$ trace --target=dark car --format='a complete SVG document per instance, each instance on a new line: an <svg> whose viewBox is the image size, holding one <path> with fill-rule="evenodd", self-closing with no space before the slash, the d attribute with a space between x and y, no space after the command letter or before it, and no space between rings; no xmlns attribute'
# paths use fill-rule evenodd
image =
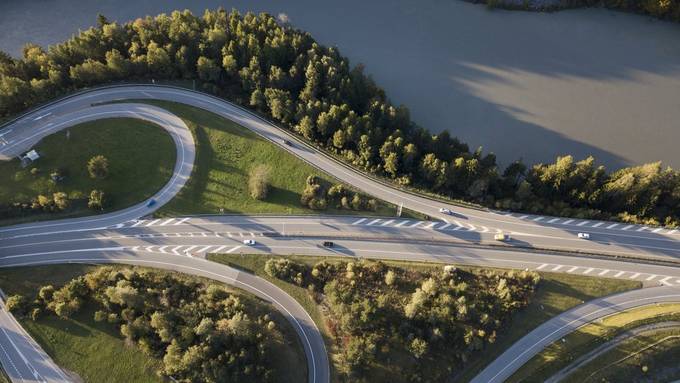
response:
<svg viewBox="0 0 680 383"><path fill-rule="evenodd" d="M147 202L146 206L149 207L151 207L155 205L156 203L155 199L151 199Z"/></svg>
<svg viewBox="0 0 680 383"><path fill-rule="evenodd" d="M334 245L334 243L330 241L324 241L323 244L324 247L332 248Z"/></svg>
<svg viewBox="0 0 680 383"><path fill-rule="evenodd" d="M282 140L283 144L284 144L288 146L292 146L292 143L289 141L285 139Z"/></svg>

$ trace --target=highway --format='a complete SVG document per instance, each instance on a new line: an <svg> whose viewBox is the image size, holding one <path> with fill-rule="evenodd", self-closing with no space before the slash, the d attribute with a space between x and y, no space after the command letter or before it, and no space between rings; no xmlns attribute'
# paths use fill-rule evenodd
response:
<svg viewBox="0 0 680 383"><path fill-rule="evenodd" d="M607 313L599 307L604 303L618 310L628 301L651 302L661 299L680 300L674 292L680 284L680 244L680 233L675 229L576 219L519 214L456 206L400 190L350 168L257 116L229 103L207 95L172 87L126 85L96 89L59 100L11 122L0 130L0 159L10 159L28 150L44 136L81 122L110 117L142 118L162 126L170 133L177 147L177 160L173 177L153 198L157 203L148 207L145 201L122 211L90 217L33 223L0 228L0 267L71 262L105 263L114 262L137 264L170 269L208 277L243 288L271 302L289 320L300 336L307 357L310 382L328 382L330 368L322 336L307 314L295 300L264 280L205 260L207 253L253 253L335 255L353 258L380 258L435 261L490 267L505 267L635 280L658 286L610 297L611 301L591 302L574 309L580 319L593 321ZM307 216L221 216L152 218L151 214L175 195L189 179L195 156L193 137L182 120L161 108L135 102L141 99L156 99L179 102L207 110L239 123L311 164L370 195L430 216L428 221L391 217ZM524 347L510 349L482 372L477 381L499 381L513 372L535 351L540 351L555 334L573 330L579 322L571 311L552 319L558 323L569 323L557 332L550 326L541 326L519 342ZM10 364L24 364L28 370L45 355L31 355L25 360L0 353L0 361L10 375ZM511 240L504 242L494 241L494 233L510 234ZM323 239L333 239L334 248L325 248L320 244ZM0 333L0 345L12 344L9 337ZM589 232L591 240L577 239L578 232ZM255 239L255 246L244 245L243 239ZM9 323L0 316L0 327L9 328ZM451 210L451 214L440 214L441 207ZM17 374L11 376L14 381L23 381ZM59 377L56 369L50 376Z"/></svg>

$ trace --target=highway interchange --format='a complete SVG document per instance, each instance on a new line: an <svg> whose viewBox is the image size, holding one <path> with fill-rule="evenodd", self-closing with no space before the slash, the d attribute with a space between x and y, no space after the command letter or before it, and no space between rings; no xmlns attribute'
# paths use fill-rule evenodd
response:
<svg viewBox="0 0 680 383"><path fill-rule="evenodd" d="M166 129L176 143L177 159L172 179L152 198L157 202L149 208L145 201L121 211L92 217L26 224L0 228L0 267L71 262L103 263L116 262L165 268L208 277L242 288L271 302L291 323L298 333L307 357L309 382L329 382L329 364L323 340L313 321L296 301L270 283L246 273L204 260L207 253L255 253L333 255L357 258L382 258L412 260L434 260L448 263L525 269L637 280L654 287L620 294L587 303L556 317L533 331L510 348L476 378L474 382L501 382L546 345L585 323L626 308L664 301L680 302L680 266L676 263L680 254L680 232L672 229L608 222L509 213L452 205L391 187L379 180L352 169L268 122L236 106L210 96L178 88L128 85L90 90L52 103L5 125L0 131L0 159L10 159L24 153L43 137L78 123L109 117L129 117L145 119ZM196 148L190 132L182 120L161 108L133 102L141 99L155 99L179 102L201 108L235 121L342 181L378 198L430 216L431 220L385 217L279 216L216 216L152 218L152 213L171 199L190 178ZM39 347L18 347L19 342L5 331L0 336L0 358L3 367L14 381L69 381ZM16 329L6 314L0 317L0 327L7 329ZM500 242L493 240L496 233L510 234L511 241ZM320 246L323 239L332 239L336 245L331 249ZM33 341L23 332L14 331L27 344ZM577 239L578 232L589 232L591 240ZM243 239L255 239L255 246L244 246ZM441 207L450 209L452 214L440 214Z"/></svg>

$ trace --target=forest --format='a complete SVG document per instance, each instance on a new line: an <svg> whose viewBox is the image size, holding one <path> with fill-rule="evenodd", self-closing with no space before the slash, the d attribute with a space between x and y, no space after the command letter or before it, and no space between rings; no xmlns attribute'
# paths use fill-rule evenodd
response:
<svg viewBox="0 0 680 383"><path fill-rule="evenodd" d="M680 225L680 173L657 162L609 172L593 158L575 159L567 154L556 159L554 163L529 165L518 161L500 170L493 153L484 154L481 149L472 150L446 131L435 134L413 123L406 107L392 105L383 90L365 73L362 65L353 65L334 47L326 47L316 42L311 35L271 16L218 9L196 16L186 10L142 18L123 24L112 22L100 15L97 26L83 31L64 42L45 49L31 44L26 45L19 60L0 52L0 116L9 117L55 97L84 87L115 82L142 80L196 80L202 90L245 106L269 118L354 167L389 180L399 186L433 193L449 198L466 200L489 207L546 214L674 226Z"/></svg>
<svg viewBox="0 0 680 383"><path fill-rule="evenodd" d="M272 382L270 339L281 336L275 322L267 312L259 312L243 301L242 297L215 283L204 283L194 279L160 271L129 268L100 267L59 287L47 285L41 287L36 297L13 295L7 298L7 308L16 315L27 316L35 320L44 315L55 315L67 319L81 310L94 310L94 321L108 321L129 343L137 346L147 355L162 361L162 368L158 373L177 382Z"/></svg>
<svg viewBox="0 0 680 383"><path fill-rule="evenodd" d="M308 289L311 294L326 314L326 321L341 359L339 366L342 381L353 382L389 381L394 382L442 382L464 369L471 354L483 351L508 326L512 314L527 305L540 279L536 272L480 270L473 272L451 267L423 270L409 269L372 261L321 261L312 266L283 258L271 258L266 263L264 269L271 276Z"/></svg>

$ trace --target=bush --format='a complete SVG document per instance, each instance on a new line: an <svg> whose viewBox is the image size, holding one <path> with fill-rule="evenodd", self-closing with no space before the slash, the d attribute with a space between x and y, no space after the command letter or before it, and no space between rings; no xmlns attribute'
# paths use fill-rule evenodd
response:
<svg viewBox="0 0 680 383"><path fill-rule="evenodd" d="M5 303L7 310L14 314L21 315L26 314L29 304L27 299L22 295L16 294L8 297Z"/></svg>
<svg viewBox="0 0 680 383"><path fill-rule="evenodd" d="M252 198L259 200L265 200L267 196L270 187L269 180L269 168L265 165L261 164L254 167L251 171L248 184L249 188L249 192Z"/></svg>
<svg viewBox="0 0 680 383"><path fill-rule="evenodd" d="M103 191L99 190L92 190L89 197L88 202L88 208L95 210L103 210L107 204L106 195Z"/></svg>
<svg viewBox="0 0 680 383"><path fill-rule="evenodd" d="M109 170L109 164L107 158L102 155L98 155L93 157L88 161L87 168L89 174L91 178L97 178L101 179L105 178L108 174Z"/></svg>

